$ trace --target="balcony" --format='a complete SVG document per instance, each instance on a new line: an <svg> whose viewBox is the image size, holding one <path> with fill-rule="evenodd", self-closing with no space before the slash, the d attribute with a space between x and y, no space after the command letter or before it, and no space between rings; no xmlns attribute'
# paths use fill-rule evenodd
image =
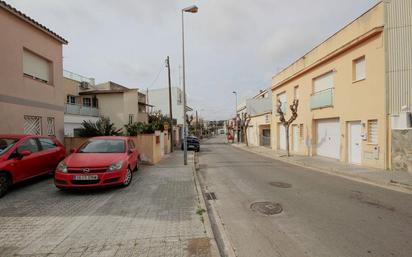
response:
<svg viewBox="0 0 412 257"><path fill-rule="evenodd" d="M94 107L89 107L80 105L72 104L66 104L65 107L65 113L68 114L78 115L89 116L98 117L99 115L99 109Z"/></svg>
<svg viewBox="0 0 412 257"><path fill-rule="evenodd" d="M328 88L330 89L323 90L312 94L311 99L311 109L318 109L322 108L329 107L333 106L333 88Z"/></svg>

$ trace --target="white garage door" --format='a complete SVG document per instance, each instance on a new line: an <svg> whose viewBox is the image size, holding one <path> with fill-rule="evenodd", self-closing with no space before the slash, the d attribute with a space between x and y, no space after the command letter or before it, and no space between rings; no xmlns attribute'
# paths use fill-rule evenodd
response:
<svg viewBox="0 0 412 257"><path fill-rule="evenodd" d="M339 119L327 119L323 120L317 120L317 155L331 158L340 159L340 128Z"/></svg>
<svg viewBox="0 0 412 257"><path fill-rule="evenodd" d="M278 128L279 134L279 149L284 150L286 150L286 132L285 127L281 124L279 124L279 130Z"/></svg>

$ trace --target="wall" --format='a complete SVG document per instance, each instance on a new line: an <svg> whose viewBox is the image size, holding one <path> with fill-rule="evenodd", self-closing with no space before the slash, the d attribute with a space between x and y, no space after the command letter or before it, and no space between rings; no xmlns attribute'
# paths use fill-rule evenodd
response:
<svg viewBox="0 0 412 257"><path fill-rule="evenodd" d="M294 96L294 86L299 85L299 99L298 118L293 124L304 126L304 134L300 141L298 154L307 155L316 155L316 120L328 118L340 118L340 161L348 162L348 139L347 126L349 121L360 121L365 124L372 119L377 119L379 128L378 143L380 150L378 159L373 158L371 153L376 146L362 140L362 165L380 168L387 168L386 158L387 154L386 135L387 128L385 110L385 78L384 39L383 34L378 30L370 35L370 30L382 24L383 10L379 3L375 8L355 21L323 44L317 47L310 53L289 68L273 78L273 94L272 98L273 106L273 113L276 113L277 94L286 92L288 106L292 103ZM334 71L333 107L311 110L310 105L311 95L313 91L313 79L330 71ZM366 59L366 79L361 81L353 81L352 61L364 55ZM279 142L279 117L274 114L271 126L272 148L277 149ZM339 53L327 59L325 54L334 52L334 49L342 49ZM291 110L287 111L286 120L290 117ZM290 146L292 146L292 141L290 136ZM365 134L367 128L362 129ZM317 60L324 60L322 63ZM305 70L310 65L310 69Z"/></svg>
<svg viewBox="0 0 412 257"><path fill-rule="evenodd" d="M271 121L272 119L272 115L267 113L262 115L256 116L251 117L251 120L249 124L248 133L248 141L250 146L259 146L260 144L260 138L262 135L262 126L270 126Z"/></svg>
<svg viewBox="0 0 412 257"><path fill-rule="evenodd" d="M42 133L47 136L47 117L54 117L56 136L63 141L64 131L63 126L64 94L63 90L62 47L61 43L38 29L0 8L0 54L1 58L0 67L0 111L0 134L9 133L24 133L24 115L42 116ZM51 84L48 84L34 80L23 75L23 48L26 48L45 58L52 62L52 75Z"/></svg>
<svg viewBox="0 0 412 257"><path fill-rule="evenodd" d="M387 67L386 71L388 82L389 103L388 108L389 114L399 114L401 107L405 105L412 109L412 0L385 0L386 20L385 29L387 52Z"/></svg>
<svg viewBox="0 0 412 257"><path fill-rule="evenodd" d="M392 130L392 136L391 140L392 144L392 151L391 155L392 161L392 169L395 171L399 171L408 172L412 174L412 129L407 130Z"/></svg>
<svg viewBox="0 0 412 257"><path fill-rule="evenodd" d="M136 137L131 137L139 151L140 155L141 161L145 162L149 164L154 164L158 163L161 159L161 155L160 150L161 150L160 143L156 141L156 136L153 134L141 134ZM82 144L88 140L88 138L74 137L65 137L64 140L65 149L67 154L70 154L70 150L73 148L79 148Z"/></svg>
<svg viewBox="0 0 412 257"><path fill-rule="evenodd" d="M109 117L112 123L114 123L117 129L122 128L124 131L124 125L128 123L128 114L124 113L123 93L114 93L112 94L98 94L97 96L99 103L99 107L101 116Z"/></svg>
<svg viewBox="0 0 412 257"><path fill-rule="evenodd" d="M124 113L124 124L122 125L128 124L129 118L129 114L133 114L134 116L134 122L138 121L138 114L139 116L138 109L138 90L136 89L132 89L128 91L123 93Z"/></svg>
<svg viewBox="0 0 412 257"><path fill-rule="evenodd" d="M148 104L153 105L155 111L159 110L165 115L169 116L169 96L168 98L169 93L168 88L157 89L149 90L148 95ZM182 101L180 104L178 101L178 95L182 95L180 88L172 87L172 104L173 118L177 120L177 124L183 124L183 95L181 99Z"/></svg>

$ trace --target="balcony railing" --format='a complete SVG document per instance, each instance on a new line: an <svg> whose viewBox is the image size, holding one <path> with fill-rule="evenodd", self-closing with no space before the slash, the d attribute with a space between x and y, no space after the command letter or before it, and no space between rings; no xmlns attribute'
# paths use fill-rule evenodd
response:
<svg viewBox="0 0 412 257"><path fill-rule="evenodd" d="M67 114L80 115L87 116L91 116L98 117L99 115L99 109L94 107L89 107L80 105L72 104L66 104L65 107L65 113Z"/></svg>
<svg viewBox="0 0 412 257"><path fill-rule="evenodd" d="M329 89L323 90L312 94L311 99L311 109L316 109L328 107L333 106L333 88L331 88Z"/></svg>

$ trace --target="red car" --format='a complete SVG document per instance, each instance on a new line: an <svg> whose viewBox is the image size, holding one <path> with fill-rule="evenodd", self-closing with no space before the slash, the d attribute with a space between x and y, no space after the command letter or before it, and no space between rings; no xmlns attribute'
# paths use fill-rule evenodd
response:
<svg viewBox="0 0 412 257"><path fill-rule="evenodd" d="M63 146L56 138L50 137L30 135L0 135L0 197L4 195L10 187L11 185L33 177L49 173L53 173L58 163L65 158L65 150Z"/></svg>
<svg viewBox="0 0 412 257"><path fill-rule="evenodd" d="M55 183L56 187L61 189L78 188L98 187L114 185L121 185L125 187L131 183L133 174L139 167L139 153L131 139L127 137L108 136L106 137L95 137L88 140L78 149L72 149L72 154L59 163L56 169L55 176Z"/></svg>

